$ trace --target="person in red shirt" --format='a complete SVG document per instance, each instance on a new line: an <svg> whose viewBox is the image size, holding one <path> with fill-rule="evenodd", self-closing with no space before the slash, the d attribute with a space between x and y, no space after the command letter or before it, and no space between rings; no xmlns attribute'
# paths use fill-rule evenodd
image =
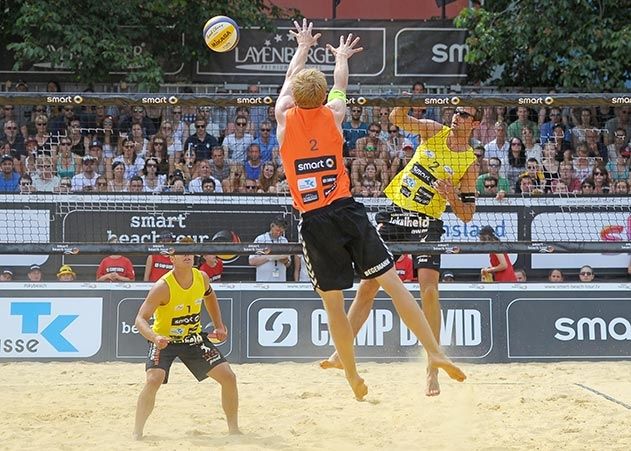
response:
<svg viewBox="0 0 631 451"><path fill-rule="evenodd" d="M400 279L404 282L412 282L415 280L414 275L413 265L413 261L410 254L402 254L396 259L395 264L395 268L398 275Z"/></svg>
<svg viewBox="0 0 631 451"><path fill-rule="evenodd" d="M490 253L490 266L481 269L481 276L483 281L508 282L517 283L517 278L510 260L507 253ZM479 236L480 241L485 242L500 241L492 227L488 226L483 226L480 231Z"/></svg>
<svg viewBox="0 0 631 451"><path fill-rule="evenodd" d="M147 256L143 280L146 281L154 282L161 278L165 274L173 268L173 264L169 255L155 254ZM161 243L172 243L174 238L172 233L167 230L163 230L158 237L158 241Z"/></svg>
<svg viewBox="0 0 631 451"><path fill-rule="evenodd" d="M132 262L128 258L121 255L111 255L104 258L100 263L96 273L96 281L111 281L115 282L126 281L135 281L135 273ZM112 236L107 243L117 243L118 241L116 236Z"/></svg>
<svg viewBox="0 0 631 451"><path fill-rule="evenodd" d="M220 282L222 277L223 269L223 264L222 260L215 255L208 254L203 256L203 263L199 266L200 271L205 272L209 277L210 282Z"/></svg>

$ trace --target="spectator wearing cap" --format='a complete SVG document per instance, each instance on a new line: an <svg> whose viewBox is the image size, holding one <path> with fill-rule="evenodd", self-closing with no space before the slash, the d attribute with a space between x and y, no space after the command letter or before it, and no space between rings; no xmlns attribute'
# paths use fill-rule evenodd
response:
<svg viewBox="0 0 631 451"><path fill-rule="evenodd" d="M413 157L415 152L415 148L413 142L408 139L404 139L401 149L401 155L394 158L391 163L390 174L390 179L392 179L410 162Z"/></svg>
<svg viewBox="0 0 631 451"><path fill-rule="evenodd" d="M73 270L70 265L62 265L59 270L57 274L57 277L58 281L67 282L76 280L76 274Z"/></svg>
<svg viewBox="0 0 631 451"><path fill-rule="evenodd" d="M31 282L41 282L42 280L42 273L41 268L38 264L35 264L31 265L27 274L28 280Z"/></svg>
<svg viewBox="0 0 631 451"><path fill-rule="evenodd" d="M82 159L82 169L80 173L72 177L72 192L87 191L94 191L95 189L96 181L99 176L95 169L97 161L92 155L85 155Z"/></svg>
<svg viewBox="0 0 631 451"><path fill-rule="evenodd" d="M12 281L14 276L14 274L12 270L8 268L4 268L0 274L0 281Z"/></svg>
<svg viewBox="0 0 631 451"><path fill-rule="evenodd" d="M164 255L159 253L150 255L146 258L145 269L143 279L144 281L155 282L168 272L173 269L173 264L169 255ZM171 243L175 240L173 234L168 230L163 230L158 236L158 243L165 244Z"/></svg>
<svg viewBox="0 0 631 451"><path fill-rule="evenodd" d="M135 273L132 262L127 257L117 254L113 254L102 259L96 271L96 281L109 281L113 282L134 281L135 279ZM113 244L118 243L118 239L116 235L111 235L107 243Z"/></svg>
<svg viewBox="0 0 631 451"><path fill-rule="evenodd" d="M444 272L441 279L441 282L446 283L451 283L455 282L455 277L453 273L451 272Z"/></svg>
<svg viewBox="0 0 631 451"><path fill-rule="evenodd" d="M88 154L96 159L95 167L95 171L100 174L107 174L107 165L112 163L110 163L112 159L104 158L103 153L103 145L101 141L97 140L94 140L90 142L88 150Z"/></svg>
<svg viewBox="0 0 631 451"><path fill-rule="evenodd" d="M0 168L1 172L0 177L0 192L6 193L15 192L19 192L19 188L20 174L14 170L14 158L10 155L3 155L0 159Z"/></svg>
<svg viewBox="0 0 631 451"><path fill-rule="evenodd" d="M282 282L286 281L287 269L290 263L290 259L288 255L249 255L249 264L256 267L256 282ZM277 217L271 222L269 231L257 236L253 243L287 243L288 241L284 235L287 228L287 223L283 217Z"/></svg>

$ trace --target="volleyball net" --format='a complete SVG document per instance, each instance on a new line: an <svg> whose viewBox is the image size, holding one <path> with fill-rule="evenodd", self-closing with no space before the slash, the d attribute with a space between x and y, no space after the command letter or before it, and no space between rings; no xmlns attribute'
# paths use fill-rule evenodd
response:
<svg viewBox="0 0 631 451"><path fill-rule="evenodd" d="M160 252L188 252L233 256L259 253L300 254L297 230L299 217L288 194L274 136L273 96L251 96L69 94L52 96L27 93L0 93L0 103L13 107L15 115L4 115L5 134L0 142L3 155L12 155L15 168L22 175L17 193L0 193L0 254L65 255L118 254L143 255ZM394 253L476 254L500 251L523 254L628 253L631 249L631 203L628 196L630 149L624 123L631 107L629 96L613 94L579 94L503 95L439 95L411 97L349 96L347 117L344 123L344 157L354 196L366 205L372 220L380 212L393 210L383 193L387 185L398 176L397 195L409 201L441 210L431 183L436 178L450 177L459 182L471 164L478 175L460 195L475 194L476 212L471 222L465 223L446 205L441 243L395 240L389 243ZM468 121L481 121L468 143L449 142L450 148L471 145L473 152L435 154L431 140L442 131L440 125L432 132L405 129L408 115L448 127ZM287 244L254 243L279 216L286 222ZM176 236L191 235L196 243L184 246L159 242L164 231ZM494 228L500 242L479 242L479 229L487 225ZM305 168L304 183L317 176L317 161L312 168ZM11 136L11 121L19 138Z"/></svg>

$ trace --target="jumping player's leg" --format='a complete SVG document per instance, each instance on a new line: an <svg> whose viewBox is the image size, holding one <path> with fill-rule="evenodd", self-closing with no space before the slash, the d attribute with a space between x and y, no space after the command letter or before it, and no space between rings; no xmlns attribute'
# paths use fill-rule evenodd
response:
<svg viewBox="0 0 631 451"><path fill-rule="evenodd" d="M317 289L320 295L327 313L329 329L335 345L336 350L342 363L346 377L355 395L356 399L362 400L369 390L357 372L353 344L354 334L345 311L343 294L341 290L336 290L324 291Z"/></svg>
<svg viewBox="0 0 631 451"><path fill-rule="evenodd" d="M436 341L440 344L441 314L438 286L439 278L439 272L432 268L418 268L418 277L423 311L429 324ZM425 395L430 396L436 396L440 394L440 387L438 381L438 369L427 366L427 383Z"/></svg>
<svg viewBox="0 0 631 451"><path fill-rule="evenodd" d="M348 313L348 319L352 328L353 336L356 336L368 317L372 308L376 295L380 287L378 282L374 279L362 279L359 286ZM328 359L320 362L321 368L325 369L332 368L343 369L343 366L336 350Z"/></svg>
<svg viewBox="0 0 631 451"><path fill-rule="evenodd" d="M155 404L156 395L166 376L165 370L158 368L154 368L146 370L146 381L137 401L134 430L132 436L134 440L142 440L144 427L148 418L152 412Z"/></svg>
<svg viewBox="0 0 631 451"><path fill-rule="evenodd" d="M229 432L232 435L241 434L238 424L238 392L236 380L236 376L227 362L223 362L210 370L207 374L221 385L221 393L222 407L226 415Z"/></svg>
<svg viewBox="0 0 631 451"><path fill-rule="evenodd" d="M428 366L431 368L440 368L447 372L450 377L458 381L464 381L466 378L465 374L448 359L441 350L437 341L434 336L432 331L423 312L414 298L404 285L398 276L394 268L390 268L387 272L377 277L377 280L384 290L392 299L395 307L399 315L409 329L414 333L426 350L428 357Z"/></svg>

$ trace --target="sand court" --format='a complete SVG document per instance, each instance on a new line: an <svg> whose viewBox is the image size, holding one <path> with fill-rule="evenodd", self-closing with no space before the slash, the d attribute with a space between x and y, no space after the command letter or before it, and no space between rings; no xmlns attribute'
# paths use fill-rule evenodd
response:
<svg viewBox="0 0 631 451"><path fill-rule="evenodd" d="M131 442L135 403L144 379L144 365L129 363L4 363L0 364L0 391L2 395L2 413L0 417L0 449L131 449L173 450L178 449L285 450L419 449L430 450L584 449L631 450L631 362L583 362L462 365L470 378L462 384L441 377L443 393L437 399L424 396L424 369L420 362L379 364L360 362L359 368L370 389L365 402L356 402L340 370L320 370L317 363L245 364L232 366L238 378L241 401L240 420L243 436L229 436L219 403L219 386L211 381L197 383L181 363L174 364L169 383L159 391L155 410L147 423L144 442Z"/></svg>

